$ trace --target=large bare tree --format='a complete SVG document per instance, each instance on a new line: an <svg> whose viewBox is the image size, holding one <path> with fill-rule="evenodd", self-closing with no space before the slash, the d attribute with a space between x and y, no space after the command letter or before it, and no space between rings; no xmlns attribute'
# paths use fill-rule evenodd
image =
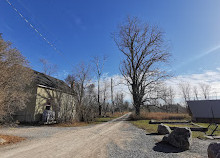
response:
<svg viewBox="0 0 220 158"><path fill-rule="evenodd" d="M6 121L10 121L13 119L13 115L16 111L21 110L25 108L30 96L31 92L31 84L33 77L33 71L29 68L28 63L24 56L15 48L13 48L10 42L4 41L0 33L0 120Z"/></svg>
<svg viewBox="0 0 220 158"><path fill-rule="evenodd" d="M163 32L160 31L157 26L152 26L148 24L144 24L139 21L137 17L131 17L133 18L128 17L126 21L119 27L119 31L114 34L114 38L117 45L120 51L124 54L125 58L122 60L120 68L121 73L124 77L128 84L131 93L133 98L133 104L136 111L136 115L140 115L140 106L150 99L146 95L151 92L154 88L157 82L167 76L166 72L161 70L160 64L167 62L170 55L166 48L164 40Z"/></svg>

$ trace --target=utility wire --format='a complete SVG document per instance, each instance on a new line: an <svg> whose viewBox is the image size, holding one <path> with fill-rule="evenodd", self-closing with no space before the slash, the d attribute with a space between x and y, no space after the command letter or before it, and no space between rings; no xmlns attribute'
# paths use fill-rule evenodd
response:
<svg viewBox="0 0 220 158"><path fill-rule="evenodd" d="M45 41L46 41L46 43L50 45L54 50L55 51L62 56L65 61L66 59L64 57L62 52L57 49L55 45L50 42L47 38L38 31L39 30L35 28L37 27L33 27L35 26L33 25L21 14L9 0L6 0L6 1L16 12L32 29Z"/></svg>

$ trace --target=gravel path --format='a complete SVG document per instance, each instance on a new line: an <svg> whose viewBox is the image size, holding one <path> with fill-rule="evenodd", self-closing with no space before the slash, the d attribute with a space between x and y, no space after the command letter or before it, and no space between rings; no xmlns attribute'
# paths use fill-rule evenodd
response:
<svg viewBox="0 0 220 158"><path fill-rule="evenodd" d="M113 142L109 143L108 146L108 157L113 158L166 158L206 158L207 156L207 148L210 142L197 139L193 140L192 148L190 150L186 151L181 151L171 146L164 143L160 143L162 136L145 134L147 133L143 129L138 129L132 125L128 125L127 128L121 130L123 135L125 136L124 138L126 141L121 146Z"/></svg>
<svg viewBox="0 0 220 158"><path fill-rule="evenodd" d="M69 127L65 128L59 127L32 127L10 128L6 128L0 129L0 134L11 134L28 138L28 140L14 145L9 145L4 147L0 147L0 157L4 158L8 157L19 158L29 157L33 158L38 157L44 158L53 157L70 158L74 157L91 158L122 158L126 157L143 158L177 157L179 158L186 157L184 158L194 157L192 158L201 157L207 157L207 151L206 153L207 146L211 142L195 139L191 150L182 152L177 150L174 148L165 144L159 143L161 139L161 136L151 135L147 135L145 131L137 128L125 120L128 118L128 114L120 118L106 123L84 127Z"/></svg>

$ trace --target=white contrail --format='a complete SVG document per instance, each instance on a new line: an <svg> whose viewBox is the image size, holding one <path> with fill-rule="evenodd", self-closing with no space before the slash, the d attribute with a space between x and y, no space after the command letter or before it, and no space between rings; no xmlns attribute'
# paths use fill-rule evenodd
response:
<svg viewBox="0 0 220 158"><path fill-rule="evenodd" d="M214 52L219 49L220 49L220 45L219 45L215 47L214 47L211 49L203 53L191 58L187 61L183 62L185 63L180 64L173 69L176 70L181 67L187 64L195 61L201 58Z"/></svg>
<svg viewBox="0 0 220 158"><path fill-rule="evenodd" d="M202 54L197 57L198 58L200 58L206 55L210 54L219 49L220 49L220 45L217 46Z"/></svg>
<svg viewBox="0 0 220 158"><path fill-rule="evenodd" d="M35 26L31 24L31 22L26 19L21 13L21 11L20 13L16 7L15 9L15 6L8 0L5 1L16 11L16 13L32 28L45 42L46 40L46 44L47 42L54 50L56 52L60 55L61 55L61 56L67 63L71 64L68 59L67 61L63 53L64 52L62 52L58 49L57 48L54 44L51 43L53 42L51 42L41 33L40 32L37 28L33 27Z"/></svg>

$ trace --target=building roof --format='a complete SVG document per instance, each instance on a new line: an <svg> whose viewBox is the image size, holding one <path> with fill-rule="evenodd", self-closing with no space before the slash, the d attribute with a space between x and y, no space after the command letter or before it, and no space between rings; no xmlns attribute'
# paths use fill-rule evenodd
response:
<svg viewBox="0 0 220 158"><path fill-rule="evenodd" d="M73 94L73 92L71 88L63 81L56 78L50 76L43 73L42 73L35 71L34 72L35 76L36 75L35 79L35 83L39 86L45 87L46 88L59 90L65 93L69 93Z"/></svg>
<svg viewBox="0 0 220 158"><path fill-rule="evenodd" d="M193 117L196 118L220 118L220 100L197 100L193 101L187 101L187 103L191 112Z"/></svg>

